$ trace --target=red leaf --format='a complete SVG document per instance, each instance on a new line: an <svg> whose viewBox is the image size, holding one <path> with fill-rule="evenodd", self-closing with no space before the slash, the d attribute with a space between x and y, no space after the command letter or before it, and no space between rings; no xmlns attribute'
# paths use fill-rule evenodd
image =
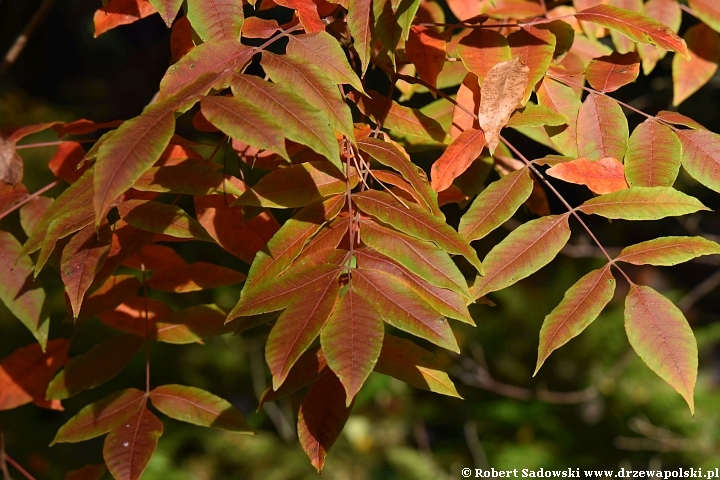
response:
<svg viewBox="0 0 720 480"><path fill-rule="evenodd" d="M435 191L442 191L448 188L452 184L453 180L459 176L468 169L471 164L479 157L486 144L486 140L482 130L469 129L461 133L445 151L441 157L433 163L431 171L432 187Z"/></svg>
<svg viewBox="0 0 720 480"><path fill-rule="evenodd" d="M196 216L201 224L216 241L224 249L250 265L256 253L262 249L281 227L269 211L265 211L248 222L243 222L241 207L229 207L222 195L194 196ZM230 203L236 198L230 195L226 201ZM232 230L227 226L232 225Z"/></svg>
<svg viewBox="0 0 720 480"><path fill-rule="evenodd" d="M103 224L97 232L92 224L85 227L73 237L63 250L60 265L61 278L65 286L65 291L70 300L74 318L78 317L84 296L102 267L109 253L111 246L111 231L109 225Z"/></svg>
<svg viewBox="0 0 720 480"><path fill-rule="evenodd" d="M129 224L136 227L153 233L164 234L183 239L193 239L210 242L214 241L196 219L192 218L182 209L174 205L170 205L152 201L138 200L129 200L119 204L118 208L121 218Z"/></svg>
<svg viewBox="0 0 720 480"><path fill-rule="evenodd" d="M449 350L459 352L455 337L446 319L412 291L407 289L405 285L394 277L381 271L375 270L356 269L352 273L353 288L373 303L383 319L391 325L414 335L418 336Z"/></svg>
<svg viewBox="0 0 720 480"><path fill-rule="evenodd" d="M629 133L627 120L620 106L612 98L591 94L584 101L579 111L577 123L577 135L578 155L592 161L607 157L622 159L626 151Z"/></svg>
<svg viewBox="0 0 720 480"><path fill-rule="evenodd" d="M181 293L214 288L221 286L232 285L242 282L246 279L245 275L234 270L205 262L196 262L191 264L172 268L168 268L155 272L147 283L150 288L160 291Z"/></svg>
<svg viewBox="0 0 720 480"><path fill-rule="evenodd" d="M372 0L349 0L348 7L347 25L353 38L355 50L357 51L361 66L361 77L365 75L369 63L371 52L372 37L371 33L372 27L372 8L373 4Z"/></svg>
<svg viewBox="0 0 720 480"><path fill-rule="evenodd" d="M107 339L95 345L87 352L72 358L67 365L49 384L46 393L46 399L65 399L76 395L82 391L100 386L115 377L128 365L144 344L144 339L137 336L127 335L119 335Z"/></svg>
<svg viewBox="0 0 720 480"><path fill-rule="evenodd" d="M269 38L280 30L277 21L273 19L268 20L257 17L250 17L245 20L242 29L242 36L246 38L263 38L261 39Z"/></svg>
<svg viewBox="0 0 720 480"><path fill-rule="evenodd" d="M527 66L529 70L528 77L528 81L522 99L521 104L526 104L536 84L545 74L553 58L555 52L556 40L555 36L551 31L530 26L527 26L508 35L507 39L512 57L518 57L523 65Z"/></svg>
<svg viewBox="0 0 720 480"><path fill-rule="evenodd" d="M84 407L59 429L51 444L69 442L74 443L83 441L103 435L122 424L137 412L144 404L146 399L145 392L131 388L116 392L98 401Z"/></svg>
<svg viewBox="0 0 720 480"><path fill-rule="evenodd" d="M417 26L411 27L409 37L405 44L405 53L407 57L416 67L419 78L427 82L435 88L438 76L442 70L445 64L446 52L446 43L443 37L435 30L429 27Z"/></svg>
<svg viewBox="0 0 720 480"><path fill-rule="evenodd" d="M463 21L477 17L479 13L485 4L480 0L448 0L447 4L453 14L458 20Z"/></svg>
<svg viewBox="0 0 720 480"><path fill-rule="evenodd" d="M720 35L703 23L698 23L687 30L684 36L688 46L690 58L687 60L678 56L674 56L672 65L673 79L673 105L677 106L707 83L714 76L720 62Z"/></svg>
<svg viewBox="0 0 720 480"><path fill-rule="evenodd" d="M309 281L294 283L294 288L284 295L288 299L286 308L277 320L271 331L266 344L265 355L268 366L273 376L273 389L277 389L284 381L290 369L300 356L310 345L320 333L334 309L340 288L337 277L340 270L336 267L326 267L327 273L319 277L307 272L306 276ZM279 289L272 293L278 295Z"/></svg>
<svg viewBox="0 0 720 480"><path fill-rule="evenodd" d="M322 349L318 346L309 349L300 356L290 371L285 381L277 390L273 390L271 386L267 387L260 397L259 402L258 411L260 411L264 403L275 401L293 393L315 382L323 372L327 366L326 360Z"/></svg>
<svg viewBox="0 0 720 480"><path fill-rule="evenodd" d="M138 229L129 225L120 219L115 225L110 252L101 271L96 275L96 284L100 284L110 277L123 262L153 240L155 234Z"/></svg>
<svg viewBox="0 0 720 480"><path fill-rule="evenodd" d="M110 472L116 480L138 480L147 466L157 446L158 440L163 432L163 423L144 405L140 410L122 424L115 427L111 430L105 440L103 450L103 457Z"/></svg>
<svg viewBox="0 0 720 480"><path fill-rule="evenodd" d="M97 37L103 33L118 26L129 24L153 14L157 12L148 0L110 0L106 6L96 11L94 15L94 23L95 29L94 36Z"/></svg>
<svg viewBox="0 0 720 480"><path fill-rule="evenodd" d="M644 5L644 11L647 16L656 20L670 27L676 34L680 27L682 19L682 11L678 0L649 0ZM642 60L643 70L645 75L649 75L655 67L658 61L664 58L667 54L667 50L652 46L643 44L637 44L638 52Z"/></svg>
<svg viewBox="0 0 720 480"><path fill-rule="evenodd" d="M121 125L124 122L121 120L97 123L86 119L81 119L53 128L58 132L58 136L61 137L68 135L82 135L94 132L101 129L115 128Z"/></svg>
<svg viewBox="0 0 720 480"><path fill-rule="evenodd" d="M713 0L689 0L689 5L701 20L711 27L716 31L720 31L720 6Z"/></svg>
<svg viewBox="0 0 720 480"><path fill-rule="evenodd" d="M352 407L346 407L345 394L342 384L332 372L327 372L312 386L303 400L298 413L298 436L301 445L310 459L313 466L321 473L328 452L339 436L350 414Z"/></svg>
<svg viewBox="0 0 720 480"><path fill-rule="evenodd" d="M654 45L677 52L683 56L688 57L687 47L684 41L673 32L670 28L651 18L633 11L608 5L597 5L577 13L575 17L579 20L592 22L617 31L637 42Z"/></svg>
<svg viewBox="0 0 720 480"><path fill-rule="evenodd" d="M606 157L596 161L592 161L582 158L558 164L547 170L545 173L551 176L572 183L585 185L593 192L599 194L611 193L628 187L625 177L625 169L623 164L614 158L610 157Z"/></svg>
<svg viewBox="0 0 720 480"><path fill-rule="evenodd" d="M114 309L118 305L130 297L135 295L141 286L141 284L133 275L117 275L119 276L110 277L94 291L86 297L81 310L79 318L88 318L93 316L100 312Z"/></svg>
<svg viewBox="0 0 720 480"><path fill-rule="evenodd" d="M36 283L32 281L33 264L29 257L20 255L21 251L21 246L14 236L8 232L0 231L0 280L0 300L30 331L44 349L48 339L49 319L47 314L43 312L43 306L46 297L43 289Z"/></svg>
<svg viewBox="0 0 720 480"><path fill-rule="evenodd" d="M471 33L463 38L458 45L458 53L468 71L475 74L479 79L481 83L487 75L490 70L497 64L511 59L510 49L506 38L497 32L487 29L474 29Z"/></svg>
<svg viewBox="0 0 720 480"><path fill-rule="evenodd" d="M64 122L57 121L53 122L47 122L38 124L26 125L15 129L10 132L7 138L13 142L17 142L26 137L43 131L49 128L53 128L53 130L60 128L64 125Z"/></svg>
<svg viewBox="0 0 720 480"><path fill-rule="evenodd" d="M25 198L28 194L27 188L21 183L14 186L8 185L0 182L0 213L3 213L10 208Z"/></svg>
<svg viewBox="0 0 720 480"><path fill-rule="evenodd" d="M192 37L192 27L187 16L183 16L173 25L170 38L171 60L172 63L177 62L195 47Z"/></svg>
<svg viewBox="0 0 720 480"><path fill-rule="evenodd" d="M638 54L634 52L623 54L614 52L610 55L597 58L592 60L588 66L586 73L587 80L593 88L602 92L612 92L627 84L634 82L638 78L640 67L640 59Z"/></svg>
<svg viewBox="0 0 720 480"><path fill-rule="evenodd" d="M34 198L21 207L20 212L20 222L23 229L28 236L32 235L38 224L53 202L52 198L41 196Z"/></svg>
<svg viewBox="0 0 720 480"><path fill-rule="evenodd" d="M325 30L325 24L321 19L318 13L317 5L311 0L273 0L279 5L296 10L300 21L306 33L313 33L320 32Z"/></svg>
<svg viewBox="0 0 720 480"><path fill-rule="evenodd" d="M168 28L170 28L174 21L179 9L183 2L183 0L149 0L153 5L156 9L164 21Z"/></svg>
<svg viewBox="0 0 720 480"><path fill-rule="evenodd" d="M12 353L0 363L0 410L8 410L35 401L44 402L47 386L54 375L68 360L67 354L69 347L69 343L65 338L48 341L45 353L38 342L19 348Z"/></svg>
<svg viewBox="0 0 720 480"><path fill-rule="evenodd" d="M720 192L720 136L712 132L705 130L678 130L677 132L682 144L682 164L685 170L695 179L707 187L717 192Z"/></svg>
<svg viewBox="0 0 720 480"><path fill-rule="evenodd" d="M76 142L61 142L55 155L50 160L48 166L55 176L71 183L75 182L84 172L87 167L76 171L76 168L84 158L86 153L81 144Z"/></svg>
<svg viewBox="0 0 720 480"><path fill-rule="evenodd" d="M337 376L343 385L346 393L346 404L349 406L371 372L380 353L384 331L384 326L382 320L371 301L358 293L352 287L341 297L321 334L321 344L329 366Z"/></svg>
<svg viewBox="0 0 720 480"><path fill-rule="evenodd" d="M64 477L64 480L101 480L107 471L106 465L102 464L93 464L87 465L79 469L71 471Z"/></svg>
<svg viewBox="0 0 720 480"><path fill-rule="evenodd" d="M555 127L545 127L546 131L557 148L562 154L576 158L578 155L578 145L577 141L578 113L581 106L580 100L570 87L566 86L559 82L545 77L539 84L537 95L539 104L553 110L557 113L565 115L568 119L567 126Z"/></svg>

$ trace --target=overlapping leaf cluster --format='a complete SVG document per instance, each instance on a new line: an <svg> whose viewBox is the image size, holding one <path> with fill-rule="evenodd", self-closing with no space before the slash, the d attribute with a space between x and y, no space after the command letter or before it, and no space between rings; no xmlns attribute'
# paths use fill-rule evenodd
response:
<svg viewBox="0 0 720 480"><path fill-rule="evenodd" d="M549 9L544 1L447 1L458 23L448 23L437 3L423 0L251 1L252 9L232 0L112 0L95 15L96 35L158 12L172 30L173 63L161 81L157 97L139 116L121 123L57 122L21 128L0 139L3 209L21 205L20 220L28 239L23 245L9 232L0 232L0 298L40 342L17 351L0 364L0 409L30 403L61 409L60 401L105 383L121 372L149 341L182 344L270 323L265 355L273 379L260 404L304 391L297 418L300 442L318 471L350 414L355 397L372 371L390 375L417 387L452 396L460 396L431 353L407 336L459 353L450 320L474 324L467 306L536 272L555 258L571 237L570 217L594 239L583 215L629 220L653 220L707 210L698 200L672 188L681 166L701 184L720 193L720 136L673 111L650 116L630 133L622 105L608 94L650 72L667 51L674 51L675 104L699 89L717 69L719 12L709 0L689 2L701 20L679 37L680 7L676 0L576 2ZM576 336L596 318L615 293L614 269L630 284L624 316L628 340L644 362L684 397L692 410L698 351L692 331L679 309L652 288L636 284L618 264L671 265L720 251L720 245L700 237L663 237L627 247L603 267L582 276L545 320L540 333L537 370L552 352ZM251 431L242 417L227 401L191 386L165 385L151 389L148 377L146 392L128 388L84 408L60 429L54 442L75 442L107 434L103 455L114 478L139 479L164 429L146 402L174 419L241 432ZM121 333L68 360L68 340L52 338L42 305L46 294L34 279L48 262L58 262L71 316L84 322L96 318ZM21 183L23 168L14 146L25 136L52 127L63 141L48 166L68 187L56 198L29 196ZM265 173L250 186L195 150L198 145L175 134L177 116L190 114L195 128L229 142L247 171ZM215 305L197 305L177 311L147 296L148 289L179 294L245 282L238 303L229 313ZM250 265L249 274L203 262L187 263L167 242L211 242ZM575 207L558 195L568 211L553 215L545 195L557 192L547 177L585 186L598 195ZM508 220L525 204L536 217L513 230L480 261L470 242L482 240ZM529 160L502 135L510 127L557 153ZM295 15L286 26L248 13L279 7L293 10ZM443 150L426 175L407 152ZM390 90L382 93L364 87L371 68L390 79ZM465 210L457 230L447 224L441 206L454 202ZM417 110L401 104L416 93L430 91L437 100ZM86 152L77 137L109 129ZM282 226L273 218L273 209L295 209ZM493 168L500 178L488 183Z"/></svg>

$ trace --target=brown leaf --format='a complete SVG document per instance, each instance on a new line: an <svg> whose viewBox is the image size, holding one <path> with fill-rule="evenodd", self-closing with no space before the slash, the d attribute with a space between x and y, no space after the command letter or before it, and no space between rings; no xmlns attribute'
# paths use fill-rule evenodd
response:
<svg viewBox="0 0 720 480"><path fill-rule="evenodd" d="M15 142L0 135L0 181L6 184L15 186L22 180L24 167L22 159L16 150Z"/></svg>
<svg viewBox="0 0 720 480"><path fill-rule="evenodd" d="M489 149L493 153L499 142L500 131L507 123L510 117L523 98L529 76L529 68L521 63L518 58L499 63L490 70L481 87L481 97L478 115L480 126L485 134Z"/></svg>

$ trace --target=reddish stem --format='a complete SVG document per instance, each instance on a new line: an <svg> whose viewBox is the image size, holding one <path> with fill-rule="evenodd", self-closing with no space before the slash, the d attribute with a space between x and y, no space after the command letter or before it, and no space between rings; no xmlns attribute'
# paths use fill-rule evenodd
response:
<svg viewBox="0 0 720 480"><path fill-rule="evenodd" d="M1 220L8 215L14 211L20 208L27 203L31 201L35 198L49 190L58 185L62 181L59 179L54 181L30 195L27 196L22 200L16 204L9 208L0 215L0 220Z"/></svg>
<svg viewBox="0 0 720 480"><path fill-rule="evenodd" d="M7 462L9 464L25 477L28 480L36 480L35 477L34 477L17 462L11 457L5 453L5 459Z"/></svg>
<svg viewBox="0 0 720 480"><path fill-rule="evenodd" d="M45 147L54 146L60 145L60 144L68 142L68 140L60 140L56 141L36 143L17 145L16 150ZM93 143L98 140L92 139L85 139L83 140L71 140L72 142L81 143Z"/></svg>

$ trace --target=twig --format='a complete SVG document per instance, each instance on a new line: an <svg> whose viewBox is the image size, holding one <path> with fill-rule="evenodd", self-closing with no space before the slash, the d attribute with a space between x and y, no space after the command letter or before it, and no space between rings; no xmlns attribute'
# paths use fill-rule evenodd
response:
<svg viewBox="0 0 720 480"><path fill-rule="evenodd" d="M5 454L5 458L8 464L9 464L14 468L28 480L36 480L33 476L11 457L9 455Z"/></svg>
<svg viewBox="0 0 720 480"><path fill-rule="evenodd" d="M36 143L16 145L16 150L19 150L33 148L37 148L55 146L68 142L68 140L59 140L55 141ZM71 140L72 142L79 143L93 143L98 140L92 139L80 139L78 140Z"/></svg>
<svg viewBox="0 0 720 480"><path fill-rule="evenodd" d="M145 352L146 356L145 360L146 364L146 395L150 395L150 343L149 336L150 326L148 302L148 296L146 278L146 272L144 260L141 251L141 262L142 282L144 301L145 325Z"/></svg>
<svg viewBox="0 0 720 480"><path fill-rule="evenodd" d="M694 17L698 19L699 19L699 17L697 13L691 8L690 7L679 2L678 3L681 9L682 10Z"/></svg>
<svg viewBox="0 0 720 480"><path fill-rule="evenodd" d="M0 220L1 220L8 215L14 211L20 208L24 205L40 195L51 189L60 183L62 181L59 179L54 181L30 195L27 196L22 200L16 204L6 210L0 214Z"/></svg>
<svg viewBox="0 0 720 480"><path fill-rule="evenodd" d="M54 6L55 0L44 0L19 36L15 40L13 44L7 52L0 66L0 76L4 74L15 62L25 47L29 39L45 19L50 10Z"/></svg>
<svg viewBox="0 0 720 480"><path fill-rule="evenodd" d="M4 437L4 433L1 426L0 428L0 471L3 475L3 480L12 480L7 466L6 457Z"/></svg>
<svg viewBox="0 0 720 480"><path fill-rule="evenodd" d="M473 458L475 468L483 469L487 469L489 465L486 453L479 438L477 423L472 420L465 421L464 430L465 439L469 450Z"/></svg>
<svg viewBox="0 0 720 480"><path fill-rule="evenodd" d="M691 307L703 297L710 293L720 285L720 268L702 282L696 286L677 303L678 308L683 312L687 312Z"/></svg>

